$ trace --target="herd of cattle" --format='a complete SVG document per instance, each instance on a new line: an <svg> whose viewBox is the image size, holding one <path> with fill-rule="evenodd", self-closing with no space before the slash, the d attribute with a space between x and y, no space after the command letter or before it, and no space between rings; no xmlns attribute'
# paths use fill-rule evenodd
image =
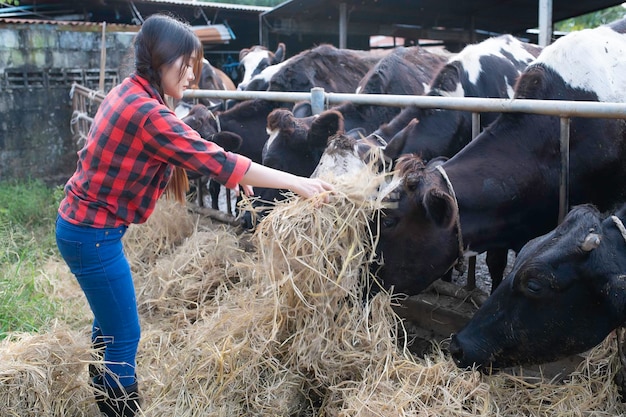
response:
<svg viewBox="0 0 626 417"><path fill-rule="evenodd" d="M439 278L445 277L464 258L485 251L492 280L492 294L464 328L451 337L450 353L459 366L505 367L523 364L540 364L590 349L626 320L626 119L572 118L570 131L569 202L573 208L562 223L558 224L560 164L560 117L521 113L481 113L481 133L472 139L471 113L453 110L389 107L344 103L313 116L309 103L290 104L254 99L209 111L206 104L194 106L184 120L205 138L266 165L300 175L312 175L337 137L351 144L358 155L363 145L379 147L390 162L401 185L388 197L393 203L383 210L376 251L381 262L375 273L386 288L411 295L419 293ZM318 86L329 92L589 101L626 103L626 19L605 26L570 33L542 49L507 35L489 38L454 55L429 51L418 46L379 52L341 50L325 44L285 59L285 46L281 43L275 53L258 47L241 51L240 62L245 71L240 89L304 92ZM512 270L503 281L508 250L518 253ZM281 198L281 194L270 190L258 190L262 200L270 202ZM247 228L255 227L251 218L242 214Z"/></svg>

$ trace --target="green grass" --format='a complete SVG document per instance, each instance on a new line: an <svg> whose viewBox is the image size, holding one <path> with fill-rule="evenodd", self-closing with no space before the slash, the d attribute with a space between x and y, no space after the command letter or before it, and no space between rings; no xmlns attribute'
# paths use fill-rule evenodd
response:
<svg viewBox="0 0 626 417"><path fill-rule="evenodd" d="M5 338L9 332L22 331L34 332L50 321L56 313L58 300L52 300L38 288L37 278L40 274L41 268L49 257L57 255L54 233L54 222L61 193L60 188L49 188L40 181L34 181L8 181L0 182L0 339Z"/></svg>

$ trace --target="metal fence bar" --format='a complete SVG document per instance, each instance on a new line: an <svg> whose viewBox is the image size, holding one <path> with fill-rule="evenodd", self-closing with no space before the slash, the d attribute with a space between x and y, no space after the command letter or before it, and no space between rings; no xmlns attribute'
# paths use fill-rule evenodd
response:
<svg viewBox="0 0 626 417"><path fill-rule="evenodd" d="M380 105L394 107L404 107L413 106L431 108L451 109L478 112L519 112L558 116L585 117L626 118L626 103L591 102L587 101L544 100L522 99L507 99L464 97L418 96L402 95L364 94L330 93L324 93L324 102L329 105L334 105L349 101L355 104ZM184 96L191 98L215 98L241 100L260 99L283 102L311 101L311 92L237 91L209 90L186 90Z"/></svg>
<svg viewBox="0 0 626 417"><path fill-rule="evenodd" d="M559 195L559 205L558 224L561 223L567 213L569 204L569 158L570 154L569 150L570 126L570 118L566 117L560 117L560 145L561 167Z"/></svg>

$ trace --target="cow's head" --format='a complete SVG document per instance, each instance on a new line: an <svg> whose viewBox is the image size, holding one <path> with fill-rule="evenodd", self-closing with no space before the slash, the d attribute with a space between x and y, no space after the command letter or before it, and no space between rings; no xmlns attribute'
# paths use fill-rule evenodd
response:
<svg viewBox="0 0 626 417"><path fill-rule="evenodd" d="M437 167L441 162L436 160L426 166L420 158L414 155L404 155L397 160L396 174L400 179L400 186L386 198L386 208L381 212L379 238L376 250L382 264L376 273L385 288L394 287L394 291L411 295L421 292L437 279L445 275L457 262L461 256L462 248L459 232L459 211L453 191Z"/></svg>
<svg viewBox="0 0 626 417"><path fill-rule="evenodd" d="M339 112L332 110L324 112L318 116L314 116L303 118L296 118L289 109L275 109L267 116L267 130L269 137L264 147L262 161L263 165L300 176L309 177L315 169L327 145L329 137L343 130L343 118ZM264 206L283 199L282 190L258 188L254 192L259 198L259 203L253 206ZM247 212L243 218L243 226L249 229L253 228L254 224Z"/></svg>
<svg viewBox="0 0 626 417"><path fill-rule="evenodd" d="M212 141L228 151L237 151L241 147L242 139L239 135L228 132L217 132L215 126L215 116L205 105L197 104L191 108L188 114L181 120L186 124L199 133L202 138Z"/></svg>
<svg viewBox="0 0 626 417"><path fill-rule="evenodd" d="M358 138L358 135L354 135L339 133L329 137L327 146L324 151L316 168L311 177L315 177L329 179L349 175L355 175L363 169L369 166L373 169L379 171L385 170L388 165L384 157L383 150L386 143L379 138L375 137L362 137Z"/></svg>
<svg viewBox="0 0 626 417"><path fill-rule="evenodd" d="M451 338L450 353L460 368L475 365L498 368L527 364L541 364L586 351L601 342L611 330L624 323L626 316L626 238L618 223L626 222L626 205L616 214L617 220L611 217L603 218L592 205L582 205L574 208L556 229L527 243L519 253L512 271L509 275L463 329Z"/></svg>
<svg viewBox="0 0 626 417"><path fill-rule="evenodd" d="M275 52L273 52L262 46L256 45L250 48L245 48L240 51L239 56L239 63L238 70L241 82L239 84L238 89L245 90L245 86L250 82L252 78L260 73L269 66L275 65L284 61L286 54L286 46L283 42L279 43Z"/></svg>

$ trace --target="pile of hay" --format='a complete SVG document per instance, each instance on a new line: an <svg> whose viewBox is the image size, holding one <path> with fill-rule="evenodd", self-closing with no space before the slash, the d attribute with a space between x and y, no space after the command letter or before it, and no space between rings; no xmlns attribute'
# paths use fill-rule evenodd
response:
<svg viewBox="0 0 626 417"><path fill-rule="evenodd" d="M147 224L131 227L123 240L135 277L142 328L137 369L144 401L143 413L148 416L495 416L531 415L538 416L619 415L626 410L620 402L612 379L618 363L611 338L589 353L587 361L564 383L506 375L484 376L477 372L460 370L439 350L427 357L416 358L397 340L406 340L402 320L392 311L393 297L384 291L369 299L371 249L375 243L370 225L381 202L370 197L383 177L365 172L357 178L336 179L337 192L329 204L294 197L277 207L248 241L229 226L215 224L188 213L183 207L162 200ZM73 313L84 318L56 322L41 334L17 334L0 343L0 404L4 404L2 416L97 416L88 382L90 313L84 302ZM41 274L47 282L56 278L62 285L49 285L53 295L80 299L82 292L60 260Z"/></svg>

